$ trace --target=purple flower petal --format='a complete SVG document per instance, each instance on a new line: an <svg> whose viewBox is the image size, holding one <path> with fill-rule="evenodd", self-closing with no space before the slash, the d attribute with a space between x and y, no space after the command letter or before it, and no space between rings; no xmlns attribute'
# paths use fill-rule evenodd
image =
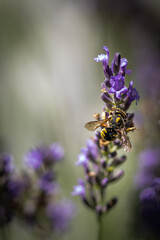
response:
<svg viewBox="0 0 160 240"><path fill-rule="evenodd" d="M64 151L63 147L59 144L55 143L53 143L49 146L48 150L48 154L54 161L58 161L62 159L64 156Z"/></svg>
<svg viewBox="0 0 160 240"><path fill-rule="evenodd" d="M117 75L119 71L121 61L121 57L119 53L115 53L114 58L111 65L112 67L112 71Z"/></svg>
<svg viewBox="0 0 160 240"><path fill-rule="evenodd" d="M97 158L99 154L99 150L96 144L92 139L88 139L87 143L88 155L88 156L91 160L96 161Z"/></svg>
<svg viewBox="0 0 160 240"><path fill-rule="evenodd" d="M15 168L13 162L13 158L10 154L6 153L3 153L0 157L0 161L1 161L4 168L4 170L6 173L10 173L14 171Z"/></svg>
<svg viewBox="0 0 160 240"><path fill-rule="evenodd" d="M85 195L85 184L83 180L81 179L78 180L79 184L73 187L73 192L70 194L73 196L79 195L83 198Z"/></svg>
<svg viewBox="0 0 160 240"><path fill-rule="evenodd" d="M122 58L121 60L120 69L120 74L124 76L125 74L129 74L127 75L131 74L131 70L127 69L126 68L128 64L128 60L126 58Z"/></svg>
<svg viewBox="0 0 160 240"><path fill-rule="evenodd" d="M125 78L123 76L119 75L117 76L112 76L110 80L110 83L112 87L113 88L117 91L121 90L124 86L125 82Z"/></svg>
<svg viewBox="0 0 160 240"><path fill-rule="evenodd" d="M51 225L53 229L59 232L66 230L66 229L68 226L70 221L74 215L75 213L75 205L67 200L59 203L52 203L48 205L46 209L46 213L49 218L50 219L52 224Z"/></svg>
<svg viewBox="0 0 160 240"><path fill-rule="evenodd" d="M82 153L80 155L79 153L78 160L75 164L79 166L80 165L84 165L88 163L88 159L86 155Z"/></svg>
<svg viewBox="0 0 160 240"><path fill-rule="evenodd" d="M120 89L122 90L116 91L116 98L121 99L121 94L123 93L127 93L128 91L127 87L123 87L125 88Z"/></svg>
<svg viewBox="0 0 160 240"><path fill-rule="evenodd" d="M7 186L8 190L8 197L16 197L20 196L20 195L25 187L24 183L20 180L22 179L13 179L12 181L12 179L8 182Z"/></svg>
<svg viewBox="0 0 160 240"><path fill-rule="evenodd" d="M137 90L135 89L137 88L133 88L133 81L130 81L130 82L127 95L128 95L128 97L131 102L135 100L136 100L136 105L138 100L139 102L140 97Z"/></svg>
<svg viewBox="0 0 160 240"><path fill-rule="evenodd" d="M103 188L106 187L106 186L108 182L108 178L104 178L103 180L102 178L101 184Z"/></svg>
<svg viewBox="0 0 160 240"><path fill-rule="evenodd" d="M102 54L98 55L99 56L93 59L97 62L102 62L103 66L104 73L106 77L108 77L108 73L106 73L108 65L109 57L109 51L107 47L105 45L103 48L106 52L106 54Z"/></svg>
<svg viewBox="0 0 160 240"><path fill-rule="evenodd" d="M51 171L46 172L44 175L42 175L41 179L39 179L38 184L41 190L47 193L48 194L52 194L58 191L59 187L58 189L58 185L54 180L55 177L53 172Z"/></svg>
<svg viewBox="0 0 160 240"><path fill-rule="evenodd" d="M25 163L31 168L35 169L35 170L39 169L42 165L43 161L43 152L41 148L37 147L37 148L31 150L26 154L25 159Z"/></svg>
<svg viewBox="0 0 160 240"><path fill-rule="evenodd" d="M93 59L97 62L103 62L107 64L108 64L108 56L104 54L101 54L99 55Z"/></svg>

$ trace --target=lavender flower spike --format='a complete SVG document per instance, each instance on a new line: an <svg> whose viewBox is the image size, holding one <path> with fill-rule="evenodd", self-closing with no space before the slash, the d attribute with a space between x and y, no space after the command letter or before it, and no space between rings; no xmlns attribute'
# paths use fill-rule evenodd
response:
<svg viewBox="0 0 160 240"><path fill-rule="evenodd" d="M11 223L13 218L16 218L24 227L25 225L35 232L44 239L48 238L51 233L62 234L63 231L66 230L70 222L75 213L75 207L73 203L68 200L61 200L60 191L57 181L57 173L54 168L57 163L61 160L64 155L64 151L60 144L55 143L50 144L52 145L33 148L25 155L24 164L25 168L22 172L18 171L15 171L15 167L13 164L13 158L9 153L5 153L0 156L0 224L0 228L7 229L7 224ZM28 171L28 167L32 169L32 171Z"/></svg>
<svg viewBox="0 0 160 240"><path fill-rule="evenodd" d="M135 130L134 123L134 114L126 112L129 108L132 102L139 99L139 95L137 91L133 86L132 81L128 87L126 86L125 75L131 73L127 68L128 62L126 58L121 58L121 54L116 53L112 62L112 67L109 66L109 49L105 45L104 48L107 54L101 54L93 60L97 62L102 62L105 77L104 81L101 85L102 90L101 98L105 105L102 110L102 114L94 114L97 121L90 121L84 125L86 129L92 131L99 129L95 132L95 136L87 140L85 148L81 149L81 152L76 163L77 166L83 166L84 170L84 180L79 180L79 184L76 186L71 194L74 196L79 195L85 205L94 211L97 216L99 223L99 229L98 240L102 240L101 227L101 220L103 215L108 213L109 210L114 208L117 202L117 198L115 197L108 201L106 198L107 187L113 182L118 182L124 175L124 171L120 169L116 170L119 165L125 162L126 155L118 156L118 150L122 148L125 150L131 150L131 143L128 135L129 131Z"/></svg>

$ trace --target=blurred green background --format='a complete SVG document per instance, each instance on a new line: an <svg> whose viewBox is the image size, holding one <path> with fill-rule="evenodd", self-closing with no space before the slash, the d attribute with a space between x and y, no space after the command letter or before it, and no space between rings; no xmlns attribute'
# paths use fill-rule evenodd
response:
<svg viewBox="0 0 160 240"><path fill-rule="evenodd" d="M108 196L118 196L119 202L115 208L104 219L104 239L119 240L132 239L143 239L142 229L136 229L136 222L139 217L139 213L135 214L134 203L139 200L133 185L135 172L137 171L138 153L146 147L155 144L159 139L159 135L154 130L159 131L158 121L160 117L159 112L159 95L160 85L159 81L160 45L159 27L160 23L160 1L151 1L137 0L133 1L121 0L91 0L87 1L57 0L0 0L0 110L1 114L0 121L0 152L7 151L13 154L17 166L21 168L24 154L31 148L43 143L60 142L65 150L65 161L59 164L58 171L58 179L62 188L64 197L71 198L70 194L73 185L77 184L77 178L83 177L83 169L74 165L81 148L85 146L86 140L92 135L82 127L85 123L92 119L92 113L101 112L103 104L100 98L101 84L104 78L101 64L96 64L93 58L103 52L102 47L105 45L109 47L110 53L110 64L115 52L119 52L130 61L128 69L132 69L132 75L127 78L127 85L132 78L134 85L138 90L141 97L139 104L133 103L131 111L136 113L136 125L140 130L131 135L133 150L128 154L128 160L122 167L125 171L125 175L120 182L108 188ZM61 240L95 240L97 236L97 224L95 215L81 204L79 197L72 199L77 205L77 213L67 233L62 236ZM24 229L15 222L11 228L11 240L19 238L25 240L33 239L31 232Z"/></svg>

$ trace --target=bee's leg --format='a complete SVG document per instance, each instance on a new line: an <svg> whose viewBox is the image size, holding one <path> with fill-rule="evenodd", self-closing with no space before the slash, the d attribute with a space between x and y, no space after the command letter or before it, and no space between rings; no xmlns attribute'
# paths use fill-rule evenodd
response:
<svg viewBox="0 0 160 240"><path fill-rule="evenodd" d="M102 148L102 146L106 146L111 142L109 141L104 141L102 138L101 140L100 138L99 143Z"/></svg>
<svg viewBox="0 0 160 240"><path fill-rule="evenodd" d="M115 111L116 109L116 107L112 107L112 111Z"/></svg>
<svg viewBox="0 0 160 240"><path fill-rule="evenodd" d="M126 128L126 132L133 131L137 129L136 127L131 127L127 129Z"/></svg>
<svg viewBox="0 0 160 240"><path fill-rule="evenodd" d="M118 133L121 137L122 133L121 131L116 129L117 135Z"/></svg>
<svg viewBox="0 0 160 240"><path fill-rule="evenodd" d="M99 126L101 126L107 128L108 127L107 124L104 123Z"/></svg>

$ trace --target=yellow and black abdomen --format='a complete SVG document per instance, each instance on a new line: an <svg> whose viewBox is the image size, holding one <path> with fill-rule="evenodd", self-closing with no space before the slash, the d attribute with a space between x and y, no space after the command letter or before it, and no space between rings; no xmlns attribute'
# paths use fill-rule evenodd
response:
<svg viewBox="0 0 160 240"><path fill-rule="evenodd" d="M116 114L118 115L113 116L110 122L110 127L116 129L120 129L124 127L124 121L121 115L120 114Z"/></svg>
<svg viewBox="0 0 160 240"><path fill-rule="evenodd" d="M102 139L108 141L112 141L116 139L117 135L117 133L114 129L114 128L109 127L107 128L103 128L101 131L101 135Z"/></svg>

